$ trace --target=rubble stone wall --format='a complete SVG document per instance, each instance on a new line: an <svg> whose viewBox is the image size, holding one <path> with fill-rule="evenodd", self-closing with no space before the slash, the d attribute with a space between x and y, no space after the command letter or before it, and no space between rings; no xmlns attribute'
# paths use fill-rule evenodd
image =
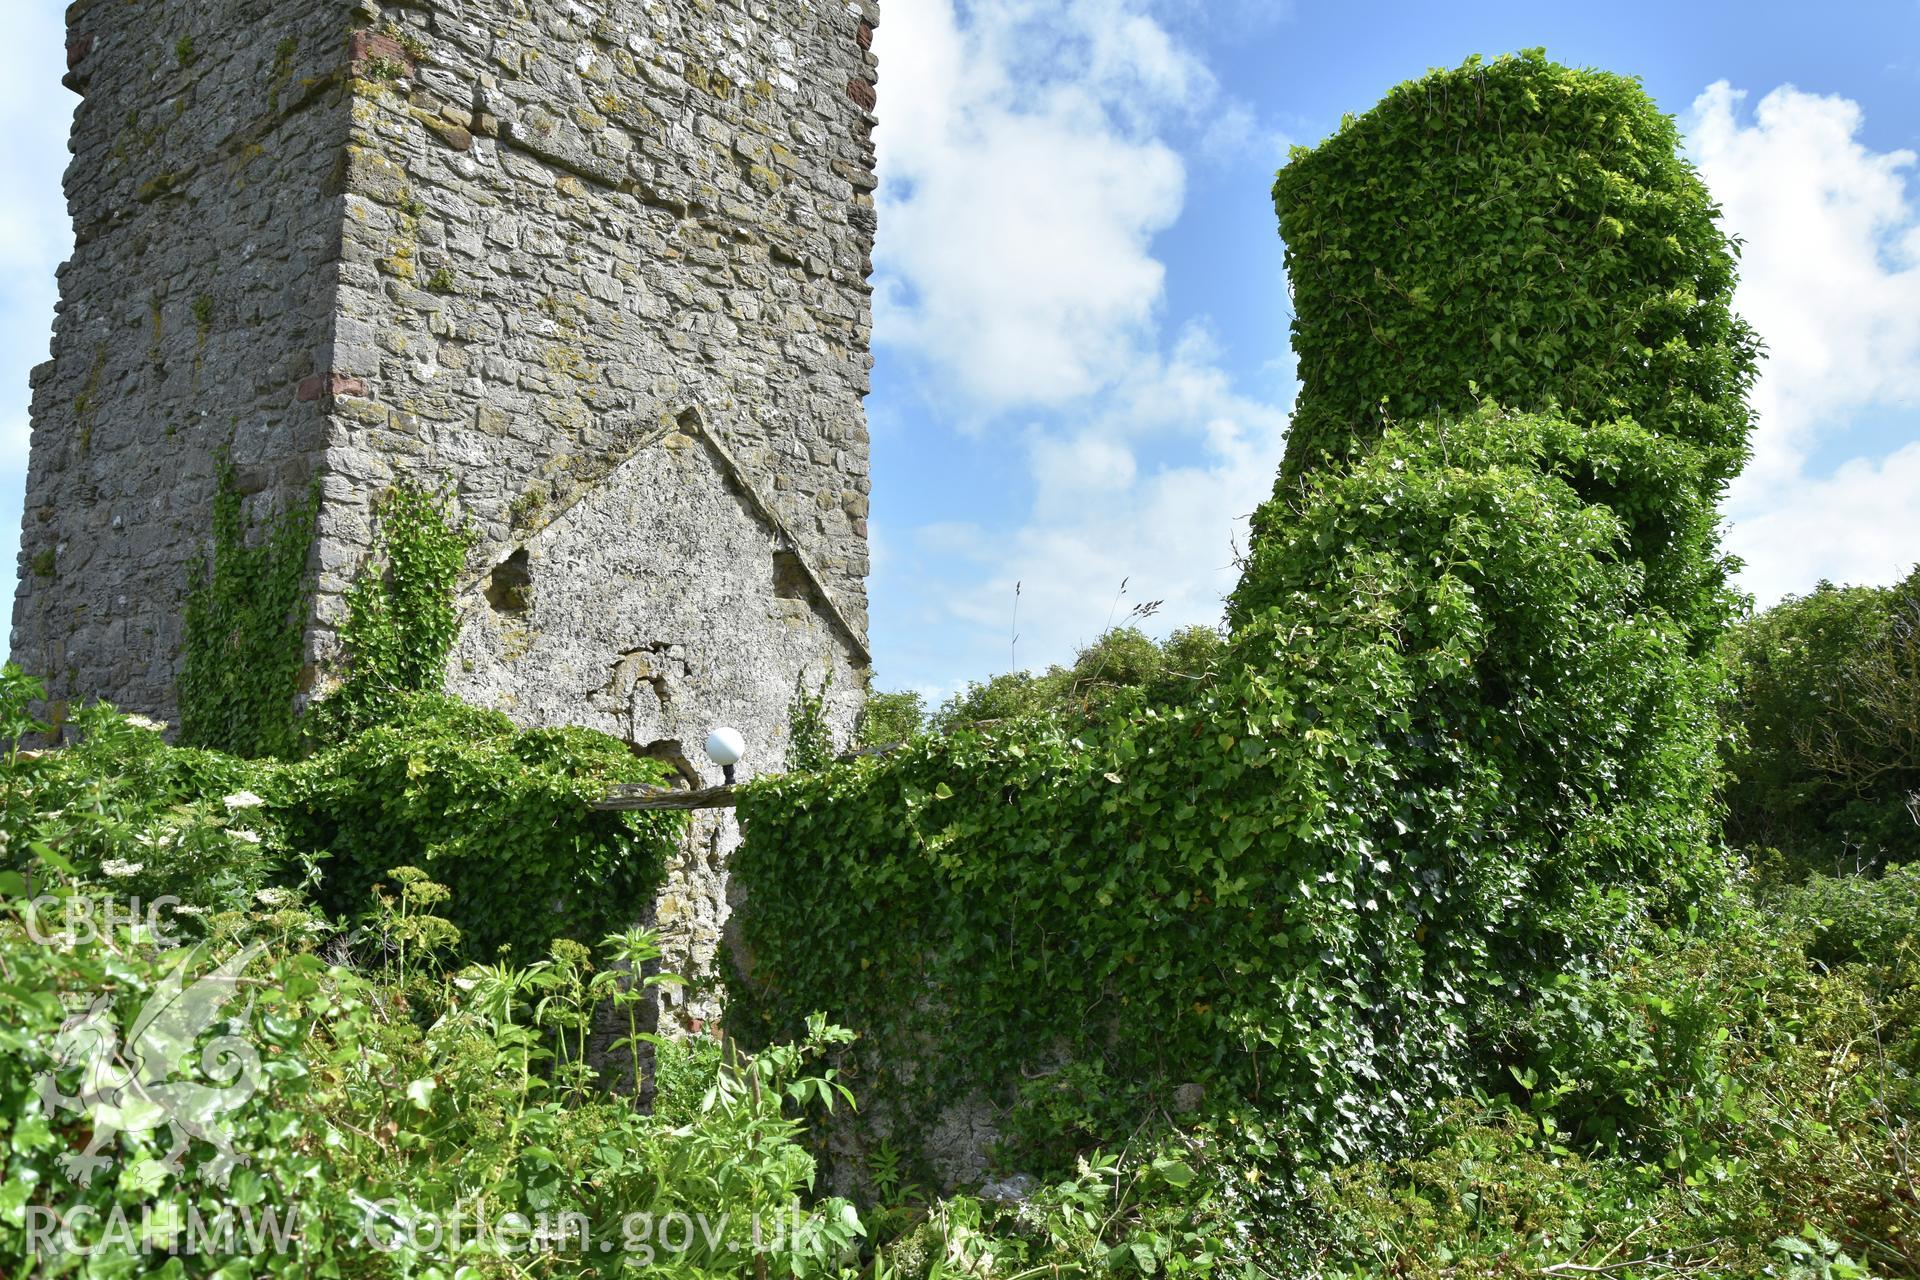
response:
<svg viewBox="0 0 1920 1280"><path fill-rule="evenodd" d="M70 699L99 696L170 721L181 652L181 609L191 567L207 546L217 450L228 449L250 506L260 513L303 499L318 476L331 426L308 381L329 360L343 195L338 160L349 108L341 55L346 12L341 0L146 0L137 11L115 0L82 0L69 8L68 86L79 92L65 190L77 240L74 256L61 268L51 358L32 372L31 448L11 646L13 659L48 680L56 718ZM65 106L49 69L49 110Z"/></svg>
<svg viewBox="0 0 1920 1280"><path fill-rule="evenodd" d="M867 437L875 81L873 0L143 0L80 0L69 9L71 86L81 93L67 183L78 247L63 271L52 359L34 373L33 439L12 656L49 680L55 700L106 696L129 710L174 719L185 595L208 545L217 459L227 449L256 519L319 492L302 698L327 692L347 590L368 559L378 498L398 481L449 488L477 536L448 688L529 725L586 723L705 775L700 746L712 723L734 723L748 738L747 773L780 768L794 687L832 678L829 717L849 737L866 674ZM680 964L706 967L719 932L731 821L705 820L657 915Z"/></svg>

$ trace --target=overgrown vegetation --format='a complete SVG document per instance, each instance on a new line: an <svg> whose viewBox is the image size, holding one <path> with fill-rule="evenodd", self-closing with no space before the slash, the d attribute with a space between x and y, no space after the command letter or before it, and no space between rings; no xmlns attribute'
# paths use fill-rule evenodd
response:
<svg viewBox="0 0 1920 1280"><path fill-rule="evenodd" d="M308 565L318 507L318 492L256 526L249 521L232 462L224 452L216 460L216 483L212 506L212 550L208 561L194 567L184 613L183 667L178 686L182 742L246 756L285 756L296 748L295 699L301 690L308 606Z"/></svg>
<svg viewBox="0 0 1920 1280"><path fill-rule="evenodd" d="M814 1006L862 1032L856 1076L892 1127L922 1134L959 1098L993 1110L1005 1166L1056 1171L1140 1133L1218 1133L1274 1242L1264 1255L1278 1274L1912 1274L1912 922L1857 903L1845 933L1897 938L1893 965L1831 961L1815 911L1840 891L1753 880L1720 836L1727 685L1717 639L1739 610L1719 548L1717 498L1744 458L1757 342L1730 310L1734 254L1670 124L1631 80L1555 66L1532 53L1427 76L1290 161L1275 188L1294 286L1303 388L1276 497L1263 509L1213 674L1184 699L1120 692L1076 708L1040 678L1018 674L971 687L940 735L814 776L757 782L742 803L745 955L731 1024L751 1037L782 1037ZM1894 706L1899 644L1881 640L1837 703L1830 684L1808 706ZM1848 778L1880 777L1898 734L1878 734L1847 759Z"/></svg>
<svg viewBox="0 0 1920 1280"><path fill-rule="evenodd" d="M1200 1083L1219 1106L1249 1105L1272 1117L1274 1143L1308 1163L1401 1145L1435 1103L1468 1087L1477 1038L1517 982L1534 986L1567 960L1679 912L1719 869L1713 833L1714 685L1674 626L1643 607L1638 574L1615 554L1622 526L1607 508L1582 501L1563 473L1568 452L1633 468L1660 444L1626 426L1602 438L1554 419L1482 412L1437 431L1392 432L1350 469L1325 474L1259 565L1278 604L1235 636L1227 663L1195 701L1087 722L1040 720L922 740L881 760L756 784L740 804L748 841L733 864L748 893L737 917L755 966L735 988L734 1028L776 1038L815 1005L860 1030L876 1060L926 1060L912 1076L889 1072L886 1092L917 1113L977 1088L1009 1107L1043 1159L1122 1133L1184 1083ZM1056 1085L1019 1087L1063 1058L1073 1063L1089 1112L1056 1113ZM839 922L827 937L807 924L831 911Z"/></svg>
<svg viewBox="0 0 1920 1280"><path fill-rule="evenodd" d="M756 1036L782 1036L816 1006L860 1029L876 1059L916 1059L914 1111L982 1089L1043 1158L1125 1132L1182 1082L1203 1086L1216 1107L1258 1109L1294 1163L1398 1150L1422 1131L1439 1103L1483 1081L1504 1004L1649 925L1674 921L1715 876L1718 670L1699 641L1734 610L1718 555L1714 496L1743 455L1753 343L1728 310L1733 256L1668 124L1629 80L1557 67L1531 54L1428 76L1291 161L1275 189L1294 274L1303 392L1280 494L1265 511L1231 608L1232 641L1184 698L1133 693L1165 672L1166 654L1137 632L1113 632L1068 671L973 686L953 718L1013 724L921 743L882 762L766 784L743 802L742 931L753 959L734 1017ZM1615 361L1616 340L1533 344L1562 358L1497 360L1486 390L1533 413L1471 400L1484 351L1452 321L1511 287L1531 299L1509 322L1548 330L1610 306L1644 338L1681 277L1699 297L1662 330L1659 373ZM1533 272L1538 225L1576 222L1603 200L1637 229L1603 233L1590 269ZM1064 1061L1095 1110L1056 1114L1019 1083ZM1017 720L1081 687L1086 668L1108 704L1071 719ZM887 905L822 940L804 925L845 897Z"/></svg>
<svg viewBox="0 0 1920 1280"><path fill-rule="evenodd" d="M0 1271L170 1275L600 1276L661 1264L686 1275L1009 1280L1079 1277L1920 1276L1920 572L1890 589L1824 588L1736 626L1714 505L1744 455L1755 340L1729 309L1734 255L1672 129L1633 82L1525 55L1426 76L1291 161L1275 188L1296 293L1303 396L1276 497L1262 511L1226 632L1111 629L1067 666L975 683L930 716L917 694L871 698L856 737L895 751L837 763L823 683L793 688L785 774L743 788L738 959L724 1041L664 1042L644 1029L659 945L624 918L658 889L677 822L586 807L609 784L659 776L617 742L582 730L525 731L439 694L468 539L445 495L395 490L342 628L346 678L292 734L282 665L230 677L214 667L257 651L283 664L305 606L278 603L294 532L248 533L228 475L189 656L197 740L249 753L168 746L150 723L84 707L63 750L21 751L38 685L10 666L0 678L0 1159ZM233 1156L196 1136L181 1170L141 1101L88 1104L147 1051L106 1052L204 956L95 911L130 896L178 899L173 938L240 959L251 995L200 1065L259 1070L261 1096L233 1115ZM301 1232L284 1243L180 1251L193 1213L299 1207ZM942 1188L927 1140L989 1122L1001 1136L985 1186ZM457 1215L496 1224L567 1213L579 1223L535 1251L405 1229ZM93 1259L35 1247L32 1213L58 1207ZM653 1113L600 1089L653 1059ZM670 1258L632 1224L704 1214ZM79 1179L110 1126L123 1127L113 1174ZM829 1152L860 1209L815 1184L816 1158ZM785 1233L772 1251L739 1233L776 1217Z"/></svg>
<svg viewBox="0 0 1920 1280"><path fill-rule="evenodd" d="M824 768L834 760L836 749L826 711L827 694L831 686L832 676L830 670L816 687L809 688L804 672L798 674L787 717L788 739L784 762L789 771L800 772Z"/></svg>
<svg viewBox="0 0 1920 1280"><path fill-rule="evenodd" d="M796 1099L832 1096L838 1086L817 1059L841 1033L817 1023L808 1041L715 1069L706 1093L678 1120L640 1114L625 1100L591 1092L578 1041L596 1003L619 992L585 946L568 942L520 963L442 968L435 963L455 929L430 912L445 892L412 868L397 868L372 927L394 945L367 968L347 967L320 954L334 927L287 895L198 921L215 955L241 951L246 997L222 1008L226 1059L247 1085L240 1104L198 1114L219 1125L227 1151L195 1141L182 1168L169 1167L167 1118L127 1107L114 1114L123 1130L97 1153L80 1151L109 1122L87 1103L119 1071L159 1085L188 1062L160 1054L141 1018L212 967L199 948L162 946L153 933L97 924L90 897L115 883L65 880L50 852L40 867L38 906L23 908L21 874L0 873L0 977L12 997L0 1003L0 1123L6 1176L0 1199L0 1268L13 1275L317 1276L620 1275L654 1261L711 1276L836 1276L863 1228L845 1201L806 1197L813 1168L789 1111ZM126 1066L99 1056L121 1029L132 1028ZM641 940L615 935L598 952L604 963ZM683 1216L685 1237L654 1233ZM161 917L162 927L191 927L195 917Z"/></svg>
<svg viewBox="0 0 1920 1280"><path fill-rule="evenodd" d="M1078 652L1071 666L1053 665L1040 672L1015 671L970 683L929 713L922 695L914 691L892 691L869 694L857 732L860 745L872 747L904 742L922 733L943 733L1056 714L1074 720L1098 719L1116 707L1131 708L1142 703L1169 707L1194 700L1225 657L1225 638L1218 629L1199 625L1180 628L1158 641L1134 625L1115 626Z"/></svg>
<svg viewBox="0 0 1920 1280"><path fill-rule="evenodd" d="M1889 588L1822 586L1808 596L1789 600L1737 628L1730 644L1736 690L1730 713L1743 732L1732 752L1729 833L1740 842L1776 851L1789 871L1870 872L1920 856L1920 566L1903 581Z"/></svg>
<svg viewBox="0 0 1920 1280"><path fill-rule="evenodd" d="M1560 66L1533 50L1408 81L1314 148L1295 148L1273 187L1294 303L1293 341L1301 385L1274 500L1255 517L1255 545L1284 523L1310 470L1364 453L1392 424L1445 420L1488 400L1513 410L1557 413L1580 425L1631 421L1692 458L1694 500L1675 511L1635 477L1597 471L1582 483L1582 494L1613 508L1649 576L1648 597L1696 636L1716 632L1726 616L1712 601L1725 570L1709 552L1714 534L1710 505L1746 459L1750 414L1744 394L1755 375L1758 339L1731 310L1736 261L1705 185L1680 152L1678 131L1633 78Z"/></svg>
<svg viewBox="0 0 1920 1280"><path fill-rule="evenodd" d="M314 714L308 732L322 741L335 740L362 727L382 723L415 694L438 694L444 683L446 660L459 632L455 590L474 535L454 513L449 495L403 484L389 491L375 509L375 553L362 568L347 598L347 615L338 633L346 665L345 679Z"/></svg>

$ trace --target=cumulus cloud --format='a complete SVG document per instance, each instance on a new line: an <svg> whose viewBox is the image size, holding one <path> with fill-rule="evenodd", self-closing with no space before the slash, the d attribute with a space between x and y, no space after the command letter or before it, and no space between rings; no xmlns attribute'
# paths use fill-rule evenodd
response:
<svg viewBox="0 0 1920 1280"><path fill-rule="evenodd" d="M1213 339L1197 326L1188 330L1166 357L1149 356L1071 430L1033 433L1025 454L1037 490L1031 511L1021 526L1006 532L975 531L976 545L990 572L952 598L953 615L989 634L1006 623L1015 582L1022 585L1022 655L1036 662L1060 660L1096 635L1106 623L1123 579L1129 587L1120 611L1149 600L1161 601L1153 626L1159 628L1218 619L1223 597L1238 578L1233 549L1246 546L1245 518L1270 492L1285 436L1286 411L1236 391L1218 365ZM1135 451L1151 443L1181 460L1143 467Z"/></svg>
<svg viewBox="0 0 1920 1280"><path fill-rule="evenodd" d="M933 562L939 599L916 619L929 633L944 628L960 637L905 665L979 676L1007 664L1015 583L1021 586L1020 663L1062 661L1104 626L1122 580L1131 582L1127 601L1162 600L1155 626L1215 620L1232 581L1236 528L1268 492L1284 438L1286 410L1235 389L1203 321L1169 336L1162 313L1165 272L1152 241L1180 215L1187 176L1182 150L1214 160L1243 148L1276 150L1252 109L1225 96L1209 70L1140 0L982 0L958 10L951 0L901 0L889 9L879 52L890 97L879 132L881 175L876 336L956 403L943 418L998 437L1032 502L1008 527L944 523L914 529L890 563L922 580Z"/></svg>
<svg viewBox="0 0 1920 1280"><path fill-rule="evenodd" d="M1064 6L1023 0L991 0L968 8L964 23L951 0L920 0L891 7L877 39L889 98L877 136L881 174L876 330L885 345L920 357L943 386L984 411L1024 404L1056 405L1095 392L1123 370L1150 330L1165 276L1149 245L1181 209L1186 171L1176 152L1151 131L1156 116L1190 111L1217 92L1211 76L1152 19L1123 0L1077 0Z"/></svg>
<svg viewBox="0 0 1920 1280"><path fill-rule="evenodd" d="M1749 558L1745 583L1765 603L1787 593L1802 594L1823 578L1839 582L1884 584L1906 573L1920 558L1920 453L1920 441L1879 459L1857 458L1845 462L1825 478L1799 480L1788 499L1749 511L1734 527L1734 549Z"/></svg>
<svg viewBox="0 0 1920 1280"><path fill-rule="evenodd" d="M1754 460L1731 494L1731 547L1749 562L1743 582L1764 604L1819 581L1886 582L1920 558L1920 459L1911 447L1881 459L1859 458L1831 468L1821 458L1846 445L1844 432L1853 415L1875 407L1909 412L1920 429L1920 217L1910 184L1917 156L1911 151L1876 152L1861 142L1862 109L1846 98L1805 93L1789 86L1772 90L1748 114L1745 94L1721 81L1696 98L1687 123L1690 147L1732 230L1745 241L1737 306L1768 342L1768 355L1754 399L1758 416Z"/></svg>

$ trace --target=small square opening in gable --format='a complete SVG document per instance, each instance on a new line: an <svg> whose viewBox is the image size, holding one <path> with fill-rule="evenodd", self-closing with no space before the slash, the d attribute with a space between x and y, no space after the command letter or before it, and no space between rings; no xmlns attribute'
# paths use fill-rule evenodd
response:
<svg viewBox="0 0 1920 1280"><path fill-rule="evenodd" d="M775 551L773 559L774 578L773 583L775 597L781 599L806 601L811 599L813 594L811 579L798 554L791 551Z"/></svg>
<svg viewBox="0 0 1920 1280"><path fill-rule="evenodd" d="M485 591L487 598L494 611L506 613L524 612L531 606L533 585L529 553L524 547L514 552L494 569L489 576Z"/></svg>

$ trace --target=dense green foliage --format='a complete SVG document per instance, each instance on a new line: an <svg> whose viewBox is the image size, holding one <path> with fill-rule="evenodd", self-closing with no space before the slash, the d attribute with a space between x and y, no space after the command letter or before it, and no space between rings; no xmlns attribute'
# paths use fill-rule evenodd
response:
<svg viewBox="0 0 1920 1280"><path fill-rule="evenodd" d="M295 705L304 666L304 634L308 619L308 563L318 505L318 492L257 528L250 527L231 463L223 453L217 460L210 563L196 567L184 612L184 653L178 692L182 742L246 756L289 755L296 746Z"/></svg>
<svg viewBox="0 0 1920 1280"><path fill-rule="evenodd" d="M125 929L98 931L86 896L107 886L75 882L31 914L21 909L19 876L5 873L0 906L0 1092L0 1271L13 1276L606 1276L653 1264L707 1276L835 1276L864 1228L846 1202L806 1197L814 1168L791 1113L797 1101L833 1096L836 1084L811 1065L838 1033L817 1024L810 1040L716 1071L711 1089L680 1122L639 1114L624 1100L583 1092L573 1042L595 1003L614 990L574 943L535 963L409 975L403 959L365 972L328 962L312 949L328 927L292 902L226 918L211 950L165 946ZM227 1061L252 1060L259 1091L223 1117L238 1165L223 1180L216 1150L196 1140L182 1169L167 1168L168 1129L141 1128L136 1110L87 1186L67 1164L99 1118L76 1104L76 1094L120 1067L75 1052L69 1015L92 1006L111 1035L129 1034L175 972L191 982L245 941L265 948L243 971L249 997L226 1011ZM160 1064L168 1079L200 1080L191 1039ZM690 1217L683 1252L658 1227L676 1213ZM411 923L396 903L385 921L390 932L432 936ZM417 903L440 896L428 881L411 877ZM128 1061L149 1065L136 1043ZM616 952L636 939L608 938Z"/></svg>
<svg viewBox="0 0 1920 1280"><path fill-rule="evenodd" d="M261 888L305 884L318 904L348 920L377 905L373 889L396 864L420 867L456 892L451 914L462 934L464 954L490 960L504 946L519 958L542 955L555 936L600 934L630 922L631 907L656 893L685 822L678 814L593 812L587 805L615 783L664 781L664 766L635 756L619 741L579 727L518 732L505 717L431 694L389 698L393 717L299 761L253 760L167 745L154 727L131 724L105 705L86 708L76 715L74 746L19 761L7 791L13 857L24 858L29 841L46 845L90 876L103 877L149 902L165 893L207 911L244 908ZM19 706L38 685L22 681Z"/></svg>
<svg viewBox="0 0 1920 1280"><path fill-rule="evenodd" d="M1081 717L1054 716L1076 675L1010 676L968 689L937 739L819 776L758 783L743 801L741 930L751 963L735 989L734 1026L777 1039L815 1007L860 1030L872 1063L910 1062L870 1091L917 1117L974 1090L1012 1111L1005 1125L1031 1159L1054 1160L1124 1133L1187 1085L1202 1085L1212 1111L1243 1117L1246 1140L1295 1170L1412 1146L1450 1098L1497 1081L1533 1053L1510 1008L1622 951L1647 929L1688 922L1703 890L1724 875L1716 808L1720 681L1711 640L1734 609L1718 547L1716 498L1745 455L1755 342L1730 311L1734 256L1672 127L1631 80L1557 67L1532 52L1405 85L1313 152L1297 151L1275 187L1295 290L1303 388L1283 473L1230 606L1230 647L1181 698L1143 696L1157 648L1136 633L1114 632L1090 656L1120 691ZM814 923L842 908L829 937Z"/></svg>
<svg viewBox="0 0 1920 1280"><path fill-rule="evenodd" d="M553 938L575 932L593 936L627 923L633 905L655 894L684 821L672 814L598 813L587 806L615 783L664 782L666 769L604 734L572 727L520 732L499 712L471 708L438 693L458 625L453 593L470 541L445 496L402 485L381 502L374 554L352 591L342 637L348 670L341 686L273 741L253 740L257 761L206 751L175 750L101 706L78 713L79 744L35 765L39 836L91 874L128 831L145 841L133 892L164 873L175 882L165 891L204 907L240 905L272 875L281 884L305 883L317 904L345 918L365 910L391 866L412 864L452 889L465 953L487 959L504 947L519 956L542 955ZM219 511L223 529L239 518L237 500L227 488ZM225 798L245 794L244 823L233 828ZM305 758L281 760L297 744Z"/></svg>
<svg viewBox="0 0 1920 1280"><path fill-rule="evenodd" d="M971 683L947 700L920 728L941 732L1038 715L1055 714L1081 719L1100 716L1115 707L1132 708L1142 700L1151 705L1170 706L1193 699L1224 657L1225 639L1217 629L1201 626L1181 627L1159 642L1130 625L1111 628L1091 644L1081 648L1070 666L1052 665L1042 672L1014 671Z"/></svg>
<svg viewBox="0 0 1920 1280"><path fill-rule="evenodd" d="M448 496L401 484L378 503L373 555L349 593L341 637L348 678L316 715L296 722L296 695L302 691L309 606L308 566L319 492L255 530L250 527L231 463L221 456L213 503L213 552L186 604L183 668L179 688L182 742L246 757L289 757L317 740L338 739L394 711L405 694L440 691L446 657L459 632L454 592L472 537L456 519Z"/></svg>
<svg viewBox="0 0 1920 1280"><path fill-rule="evenodd" d="M1641 577L1619 555L1621 521L1606 507L1584 502L1563 474L1587 466L1653 469L1663 443L1626 425L1595 435L1554 419L1481 412L1444 431L1392 432L1351 469L1315 476L1307 502L1260 562L1276 603L1236 638L1231 662L1191 703L1071 727L1045 721L923 740L882 760L754 784L739 808L748 839L733 868L748 890L737 921L754 961L729 1018L750 1036L779 1037L816 1006L859 1030L876 1058L927 1062L908 1085L896 1074L872 1091L920 1110L975 1086L1011 1105L1022 1077L1063 1056L1096 1076L1099 1113L1081 1123L1035 1115L1040 1142L1099 1135L1184 1081L1260 1108L1293 1158L1348 1155L1404 1141L1419 1113L1468 1081L1475 1029L1510 991L1654 912L1672 912L1713 871L1711 682L1676 627L1641 605Z"/></svg>
<svg viewBox="0 0 1920 1280"><path fill-rule="evenodd" d="M1723 902L1708 929L1653 934L1555 985L1521 1015L1515 1038L1535 1046L1511 1093L1490 1103L1465 1099L1418 1155L1329 1171L1318 1181L1310 1212L1326 1227L1310 1248L1336 1274L1425 1277L1542 1275L1599 1267L1620 1275L1843 1277L1920 1275L1920 1171L1912 1150L1920 1111L1920 897L1908 875L1902 884L1847 878Z"/></svg>
<svg viewBox="0 0 1920 1280"><path fill-rule="evenodd" d="M802 1040L745 1058L711 1041L656 1042L658 1095L651 1116L597 1091L585 1039L603 1001L630 1030L610 1047L616 1064L642 1051L634 1011L646 991L617 980L659 950L640 932L608 935L595 953L562 937L542 954L487 965L459 962L461 904L414 866L391 867L350 935L302 904L300 890L269 885L286 814L242 784L272 786L312 763L253 761L166 746L154 729L97 706L84 710L80 743L53 753L8 752L0 771L6 835L21 870L0 872L0 1274L137 1276L601 1276L654 1267L707 1277L852 1277L861 1250L891 1241L871 1275L916 1280L955 1265L972 1275L1036 1264L1058 1274L1206 1275L1246 1254L1252 1235L1224 1170L1208 1166L1202 1141L1092 1160L1015 1208L960 1198L937 1202L895 1177L874 1213L892 1227L873 1240L853 1207L816 1189L801 1117L852 1103L820 1056L847 1035L810 1018ZM237 1166L227 1171L218 1146L196 1137L172 1169L165 1120L124 1102L125 1129L98 1150L105 1163L84 1185L71 1161L110 1120L96 1091L155 1064L139 1029L177 976L189 984L248 944L264 949L240 971L249 998L219 1010L217 1059L170 1040L163 1087L251 1080L250 1096L214 1105ZM25 710L38 685L10 667L0 679L0 732L9 741L36 729ZM186 896L180 907L147 915L160 894Z"/></svg>
<svg viewBox="0 0 1920 1280"><path fill-rule="evenodd" d="M870 691L864 700L855 731L856 747L867 748L885 746L904 741L924 731L927 714L924 696L916 690L897 690L893 691Z"/></svg>
<svg viewBox="0 0 1920 1280"><path fill-rule="evenodd" d="M1743 728L1730 759L1729 835L1743 843L1778 851L1789 868L1834 871L1870 870L1920 857L1920 567L1890 588L1822 586L1806 597L1789 599L1737 628L1730 646L1735 689L1730 717Z"/></svg>
<svg viewBox="0 0 1920 1280"><path fill-rule="evenodd" d="M656 812L607 813L588 807L617 783L666 782L667 766L636 756L617 740L591 730L569 727L517 731L502 713L473 709L434 694L398 700L386 720L281 771L265 790L288 850L312 861L320 873L314 901L342 914L363 907L374 884L396 863L415 865L451 887L467 953L483 959L508 946L516 958L541 954L553 936L595 936L630 922L635 904L651 901L664 881L666 862L685 824L679 815Z"/></svg>
<svg viewBox="0 0 1920 1280"><path fill-rule="evenodd" d="M1530 51L1409 81L1313 149L1295 148L1274 186L1294 304L1293 342L1302 381L1275 499L1255 517L1255 545L1285 524L1301 480L1314 466L1360 454L1393 423L1446 420L1489 400L1515 410L1555 411L1582 425L1628 421L1698 456L1690 469L1699 500L1675 512L1596 472L1581 492L1615 508L1652 580L1651 597L1700 634L1721 623L1711 521L1698 519L1746 457L1749 412L1743 396L1754 375L1758 341L1731 310L1735 257L1709 194L1679 151L1677 130L1631 78L1557 65Z"/></svg>
<svg viewBox="0 0 1920 1280"><path fill-rule="evenodd" d="M339 631L346 668L344 683L313 711L305 730L310 739L333 740L393 716L412 694L439 694L444 684L446 659L459 634L456 588L473 536L455 514L449 496L402 484L389 491L377 507L373 557L362 568L347 598L347 615Z"/></svg>

